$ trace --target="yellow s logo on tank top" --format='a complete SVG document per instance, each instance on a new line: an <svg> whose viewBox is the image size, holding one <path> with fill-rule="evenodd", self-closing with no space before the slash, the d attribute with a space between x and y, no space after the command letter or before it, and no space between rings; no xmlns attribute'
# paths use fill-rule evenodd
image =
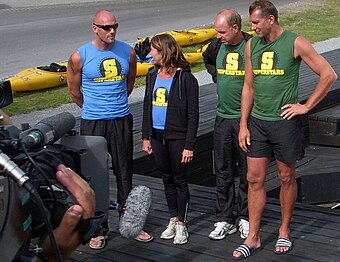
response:
<svg viewBox="0 0 340 262"><path fill-rule="evenodd" d="M109 59L111 60L106 60L102 63L105 75L105 77L114 77L118 75L117 61L114 59Z"/></svg>
<svg viewBox="0 0 340 262"><path fill-rule="evenodd" d="M100 74L104 77L97 78L93 78L94 82L111 82L123 80L127 77L124 75L120 75L121 73L121 66L118 60L117 60L113 58L109 58L111 59L106 59L101 62L100 67Z"/></svg>
<svg viewBox="0 0 340 262"><path fill-rule="evenodd" d="M284 75L285 71L284 69L276 69L275 66L276 68L278 58L276 53L273 51L266 51L262 53L259 58L259 69L254 69L253 71L254 75Z"/></svg>
<svg viewBox="0 0 340 262"><path fill-rule="evenodd" d="M154 93L154 98L152 104L155 106L163 107L167 107L168 105L168 93L167 89L163 87L160 87L156 89Z"/></svg>
<svg viewBox="0 0 340 262"><path fill-rule="evenodd" d="M217 73L219 74L230 75L235 76L244 75L245 71L244 70L240 70L240 66L243 64L243 60L239 53L237 52L229 52L226 56L225 61L222 62L225 64L225 69L217 69Z"/></svg>
<svg viewBox="0 0 340 262"><path fill-rule="evenodd" d="M268 52L264 52L262 55L262 57L261 70L269 70L273 69L274 63L274 52L272 51Z"/></svg>
<svg viewBox="0 0 340 262"><path fill-rule="evenodd" d="M226 57L226 70L238 70L239 66L239 60L238 62L239 57L239 53L228 53L228 55Z"/></svg>

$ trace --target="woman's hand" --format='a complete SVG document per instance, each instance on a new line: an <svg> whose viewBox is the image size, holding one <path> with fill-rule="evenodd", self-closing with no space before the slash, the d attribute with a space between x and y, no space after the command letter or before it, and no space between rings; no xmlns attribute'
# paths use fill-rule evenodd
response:
<svg viewBox="0 0 340 262"><path fill-rule="evenodd" d="M142 150L148 154L150 154L148 155L152 154L152 149L151 145L150 140L146 139L143 139L142 144Z"/></svg>
<svg viewBox="0 0 340 262"><path fill-rule="evenodd" d="M183 163L187 163L193 160L193 151L191 150L184 149L182 153L182 158L181 162Z"/></svg>

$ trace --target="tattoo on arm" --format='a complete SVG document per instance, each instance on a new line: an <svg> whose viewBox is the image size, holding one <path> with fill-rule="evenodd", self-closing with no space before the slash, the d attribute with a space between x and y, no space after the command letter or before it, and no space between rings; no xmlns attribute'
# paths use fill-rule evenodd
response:
<svg viewBox="0 0 340 262"><path fill-rule="evenodd" d="M72 69L73 72L74 70L74 64L71 58L68 60L68 68Z"/></svg>

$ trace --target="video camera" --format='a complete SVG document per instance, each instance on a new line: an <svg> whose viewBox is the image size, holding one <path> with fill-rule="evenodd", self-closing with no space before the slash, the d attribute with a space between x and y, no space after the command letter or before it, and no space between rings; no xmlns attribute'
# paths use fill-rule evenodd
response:
<svg viewBox="0 0 340 262"><path fill-rule="evenodd" d="M75 201L72 196L55 178L56 168L60 163L72 169L88 182L95 192L96 198L96 210L107 214L109 205L109 156L106 141L103 137L95 136L80 136L73 129L76 122L74 116L69 113L62 113L42 120L34 126L25 130L21 130L14 126L0 125L0 252L2 261L28 261L26 255L34 238L41 242L48 233L48 224L44 219L45 213L52 228L57 228L65 212ZM13 100L10 81L2 81L0 85L0 109L10 104ZM39 210L39 198L43 201L43 210ZM34 185L32 189L27 189L26 184ZM31 191L39 192L37 197Z"/></svg>

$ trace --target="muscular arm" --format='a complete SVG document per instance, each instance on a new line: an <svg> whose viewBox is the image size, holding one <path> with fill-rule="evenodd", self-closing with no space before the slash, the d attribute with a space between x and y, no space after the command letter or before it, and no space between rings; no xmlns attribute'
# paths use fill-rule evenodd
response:
<svg viewBox="0 0 340 262"><path fill-rule="evenodd" d="M333 84L336 80L337 76L335 72L325 58L318 54L311 44L303 37L300 36L296 38L294 45L294 57L299 57L300 56L305 63L319 76L319 80L313 92L305 104L288 104L283 106L282 109L285 109L281 115L285 119L290 119L297 115L305 114L318 104L326 95Z"/></svg>
<svg viewBox="0 0 340 262"><path fill-rule="evenodd" d="M67 76L68 88L69 94L74 103L76 103L81 109L83 105L83 95L81 91L81 78L82 64L80 55L79 51L75 51L70 57L68 63L67 72Z"/></svg>
<svg viewBox="0 0 340 262"><path fill-rule="evenodd" d="M128 95L130 95L132 93L134 86L136 75L136 54L133 48L131 48L130 51L130 57L129 68L129 72L127 78Z"/></svg>
<svg viewBox="0 0 340 262"><path fill-rule="evenodd" d="M242 91L241 100L241 116L240 123L239 140L239 144L242 149L247 152L248 148L250 144L250 134L248 128L248 121L252 107L253 107L254 93L253 80L254 76L253 74L251 60L250 51L250 47L251 39L246 43L245 52L245 60L246 58L245 71L246 71L245 76L244 83Z"/></svg>

